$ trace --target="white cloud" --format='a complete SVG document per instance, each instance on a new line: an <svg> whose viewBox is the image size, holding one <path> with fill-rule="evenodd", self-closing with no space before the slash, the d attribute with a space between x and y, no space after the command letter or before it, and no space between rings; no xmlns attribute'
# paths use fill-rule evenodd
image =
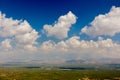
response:
<svg viewBox="0 0 120 80"><path fill-rule="evenodd" d="M95 19L91 22L90 26L85 26L81 31L81 33L84 33L92 37L94 37L102 35L114 36L116 33L120 33L120 7L117 7L113 6L110 11L110 12L104 15L100 14L99 16L95 17Z"/></svg>
<svg viewBox="0 0 120 80"><path fill-rule="evenodd" d="M60 60L64 60L62 61L64 62L66 58L70 58L75 56L76 54L76 58L81 58L88 57L90 58L95 57L99 58L104 57L110 57L119 58L120 56L120 45L113 42L112 39L105 39L105 41L102 37L98 37L98 39L97 41L89 40L91 41L81 40L79 36L75 36L68 38L69 39L58 41L60 42L49 40L45 41L42 43L36 41L40 36L37 31L33 29L27 21L14 20L11 18L6 18L1 12L0 15L0 56L2 56L2 58L0 58L0 60L13 59L13 60L19 58L25 60L30 59L39 59L41 58L45 60L45 62L49 62L49 59L51 63L54 60L58 60L58 61L55 61L55 63L59 62L59 59ZM68 37L68 32L70 29L71 25L75 23L76 21L76 16L71 12L69 12L69 13L59 18L57 24L56 22L53 26L49 25L45 25L44 28L45 33L46 31L47 36L52 36L58 39L62 39ZM95 32L96 34L91 33L93 31L95 31L94 28L92 28L94 22L96 26L97 24L98 26L98 20L96 16L96 23L93 20L91 27L88 27L84 28L82 31L82 32L87 34L89 32L90 37L91 36L97 36L99 35ZM102 16L106 17L107 19L109 15L112 19L113 17L113 12L117 13L118 12L114 12L117 11L116 9L119 11L119 8L116 8L112 7L114 8L107 14ZM105 32L112 32L111 28L105 27L105 31L106 29L110 30ZM92 30L91 32L89 30L89 28ZM111 25L113 25L114 21L113 24L111 21ZM120 25L117 22L115 25L117 24ZM115 27L113 30L114 30L117 28ZM98 28L101 29L102 29L102 27ZM28 53L30 54L25 54ZM35 53L37 54L32 54ZM103 35L102 33L101 35ZM116 20L116 17L115 18ZM72 55L74 56L71 56Z"/></svg>
<svg viewBox="0 0 120 80"><path fill-rule="evenodd" d="M10 37L23 34L27 33L33 30L32 29L32 28L26 20L24 21L18 20L14 20L11 18L6 18L5 14L0 13L0 37Z"/></svg>
<svg viewBox="0 0 120 80"><path fill-rule="evenodd" d="M31 31L31 32L19 35L15 37L17 42L19 43L26 44L35 44L36 43L35 40L39 37L41 36L38 36L38 32L37 32L34 30Z"/></svg>
<svg viewBox="0 0 120 80"><path fill-rule="evenodd" d="M55 43L53 41L49 40L44 42L43 41L41 48L43 50L49 52L49 51L53 51L54 49Z"/></svg>
<svg viewBox="0 0 120 80"><path fill-rule="evenodd" d="M31 27L29 23L25 20L24 21L20 20L14 20L11 18L6 18L5 14L2 14L0 11L0 38L3 38L3 41L1 43L2 47L7 48L15 47L13 48L17 50L15 51L19 50L18 51L23 49L24 50L29 50L33 48L34 50L35 48L35 46L33 45L37 44L36 40L39 39L37 38L41 36L37 34L39 33ZM12 44L14 45L11 45Z"/></svg>
<svg viewBox="0 0 120 80"><path fill-rule="evenodd" d="M41 49L42 53L44 50L44 53L48 53L53 54L51 53L64 54L71 54L71 53L75 55L78 55L79 58L81 55L81 59L83 56L96 57L118 57L116 58L120 57L120 53L119 55L120 49L119 51L120 46L120 45L119 45L115 43L110 39L107 39L105 40L100 37L99 38L97 41L89 40L91 41L79 40L81 39L77 36L74 36L72 37L67 40L58 42L58 43L53 42L55 41L47 41L43 42L43 46L42 44Z"/></svg>
<svg viewBox="0 0 120 80"><path fill-rule="evenodd" d="M11 40L9 39L7 39L1 42L1 47L4 49L8 49L12 48L11 44Z"/></svg>
<svg viewBox="0 0 120 80"><path fill-rule="evenodd" d="M24 46L24 48L25 50L35 52L37 49L37 47L36 47L31 44L28 44Z"/></svg>
<svg viewBox="0 0 120 80"><path fill-rule="evenodd" d="M69 32L72 25L72 24L76 23L76 17L71 11L69 12L65 15L64 16L60 16L57 22L53 25L46 25L48 24L44 25L43 30L47 35L48 36L52 36L58 39L63 39L67 37L68 37L68 32Z"/></svg>

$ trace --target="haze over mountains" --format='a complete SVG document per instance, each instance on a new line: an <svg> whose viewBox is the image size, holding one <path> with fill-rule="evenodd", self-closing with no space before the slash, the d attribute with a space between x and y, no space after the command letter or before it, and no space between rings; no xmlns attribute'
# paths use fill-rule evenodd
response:
<svg viewBox="0 0 120 80"><path fill-rule="evenodd" d="M34 65L39 66L43 65L47 66L48 65L57 65L57 66L61 65L65 66L63 65L74 65L72 66L77 65L80 67L80 65L99 65L114 64L120 64L120 59L119 58L115 59L117 58L106 58L108 59L104 58L102 59L85 59L87 60L83 59L75 60L59 61L60 60L56 61L51 61L47 62L49 61L37 60L33 60L24 62L20 61L22 62L18 61L20 62L16 61L11 61L0 63L0 65L5 66L9 66L13 65L11 66L22 65L27 65L25 66L29 65L27 66Z"/></svg>

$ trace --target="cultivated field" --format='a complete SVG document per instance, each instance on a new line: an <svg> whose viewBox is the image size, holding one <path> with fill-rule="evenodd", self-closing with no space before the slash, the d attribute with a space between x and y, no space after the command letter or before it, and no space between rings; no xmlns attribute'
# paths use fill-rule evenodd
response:
<svg viewBox="0 0 120 80"><path fill-rule="evenodd" d="M1 67L0 70L0 80L120 80L120 71L112 70L97 70L99 71L93 70L66 70L52 69L48 69L32 68L24 68L8 67Z"/></svg>

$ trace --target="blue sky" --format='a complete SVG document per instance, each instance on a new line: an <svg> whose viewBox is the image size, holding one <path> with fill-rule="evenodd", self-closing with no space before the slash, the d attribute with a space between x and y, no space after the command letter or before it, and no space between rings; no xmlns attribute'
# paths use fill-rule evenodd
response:
<svg viewBox="0 0 120 80"><path fill-rule="evenodd" d="M39 59L43 58L44 56L44 59L49 59L53 60L54 58L59 60L59 59L63 58L62 60L70 59L89 58L89 56L91 56L90 58L94 58L97 56L101 57L99 58L107 57L111 57L114 55L115 58L120 57L120 54L118 54L119 50L118 51L120 44L119 46L120 41L119 36L120 38L120 29L119 25L120 15L118 15L120 11L119 9L120 7L120 1L118 0L64 0L0 0L0 11L1 11L0 15L3 16L2 14L6 14L6 16L2 17L1 16L0 33L1 33L0 38L0 45L1 45L0 49L2 50L0 55L5 57L1 61L5 61L8 57L9 56L9 58L13 58L13 56L17 59L19 58L22 59L29 56L30 60ZM113 54L111 51L111 56L106 56L108 55L110 51L107 51L110 49L117 53ZM103 55L102 53L107 53ZM56 50L56 49L60 49L61 50ZM31 53L32 54L27 54L27 53ZM95 52L94 48L96 48ZM2 53L6 52L6 54ZM17 53L21 52L21 54ZM92 57L91 53L93 53ZM11 54L14 56L9 55ZM12 19L9 18L12 17ZM16 55L13 54L16 53ZM61 53L63 54L58 54ZM94 54L97 53L99 54Z"/></svg>
<svg viewBox="0 0 120 80"><path fill-rule="evenodd" d="M120 6L120 1L118 0L86 0L79 0L75 1L71 0L70 1L66 0L1 0L0 3L0 11L1 11L6 14L7 17L11 17L11 16L15 19L24 19L28 21L32 26L33 27L37 30L43 29L42 28L44 24L51 24L58 19L58 17L65 14L70 11L72 11L78 18L77 23L76 25L78 29L75 30L78 30L84 26L90 23L94 18L96 16L100 14L103 14L108 12L113 5L116 6Z"/></svg>

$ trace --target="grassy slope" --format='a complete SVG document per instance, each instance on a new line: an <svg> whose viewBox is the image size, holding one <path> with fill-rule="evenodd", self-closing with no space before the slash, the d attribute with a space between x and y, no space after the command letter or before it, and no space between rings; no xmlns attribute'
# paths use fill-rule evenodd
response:
<svg viewBox="0 0 120 80"><path fill-rule="evenodd" d="M112 71L108 70L104 71L105 70L96 71L90 70L92 71L88 70L75 71L71 71L55 70L51 70L35 69L19 68L9 68L11 67L3 68L4 67L0 68L0 80L77 80L81 79L81 80L85 77L87 77L91 79L95 79L99 80L102 79L100 80L107 79L113 79L117 77L119 77L120 78L120 71ZM116 80L120 80L120 79L118 79Z"/></svg>

